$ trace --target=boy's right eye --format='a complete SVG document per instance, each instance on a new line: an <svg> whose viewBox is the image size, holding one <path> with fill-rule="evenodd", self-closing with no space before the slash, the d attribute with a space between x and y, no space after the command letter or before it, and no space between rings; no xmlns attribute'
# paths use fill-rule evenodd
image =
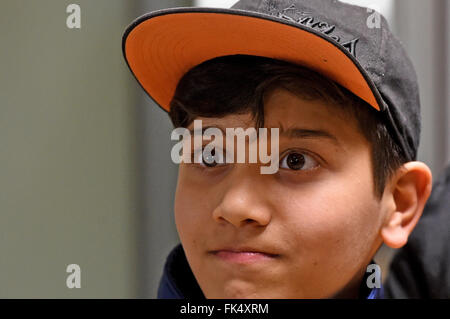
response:
<svg viewBox="0 0 450 319"><path fill-rule="evenodd" d="M213 148L210 152L207 148L203 148L201 152L194 152L193 155L193 162L201 165L205 167L214 167L218 165L223 164L225 163L225 159L224 152L216 149L217 148Z"/></svg>

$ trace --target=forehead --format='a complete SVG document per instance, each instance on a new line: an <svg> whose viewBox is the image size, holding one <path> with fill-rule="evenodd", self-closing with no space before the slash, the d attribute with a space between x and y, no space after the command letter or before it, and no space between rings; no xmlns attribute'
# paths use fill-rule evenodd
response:
<svg viewBox="0 0 450 319"><path fill-rule="evenodd" d="M265 123L266 127L295 127L299 126L308 129L320 129L330 131L338 131L342 130L350 132L354 130L358 132L356 119L343 110L343 106L334 105L322 99L306 99L299 96L284 89L275 89L266 96L264 109Z"/></svg>
<svg viewBox="0 0 450 319"><path fill-rule="evenodd" d="M334 105L322 99L305 99L282 88L277 88L267 93L264 102L264 126L268 128L279 128L281 136L283 132L293 128L298 128L308 130L318 130L327 132L336 137L337 140L341 140L349 142L356 142L363 137L358 128L357 120L342 109L344 107ZM255 126L255 121L251 113L243 114L232 114L217 118L198 117L202 120L203 127L209 126L223 129L240 127L245 128ZM193 122L188 127L189 129L193 127Z"/></svg>

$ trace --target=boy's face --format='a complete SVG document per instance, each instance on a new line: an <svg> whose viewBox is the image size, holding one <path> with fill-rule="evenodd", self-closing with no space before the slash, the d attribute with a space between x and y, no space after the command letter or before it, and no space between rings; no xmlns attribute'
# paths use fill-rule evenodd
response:
<svg viewBox="0 0 450 319"><path fill-rule="evenodd" d="M369 143L358 130L356 119L347 118L340 109L320 100L305 100L283 89L275 89L265 100L265 128L280 128L279 150L280 168L276 174L261 175L259 163L227 164L210 167L199 164L180 164L175 203L176 226L189 263L202 290L207 298L323 298L336 296L355 297L366 267L381 243L380 230L387 207L375 196ZM204 127L232 128L253 126L250 114L228 116L221 118L202 118Z"/></svg>

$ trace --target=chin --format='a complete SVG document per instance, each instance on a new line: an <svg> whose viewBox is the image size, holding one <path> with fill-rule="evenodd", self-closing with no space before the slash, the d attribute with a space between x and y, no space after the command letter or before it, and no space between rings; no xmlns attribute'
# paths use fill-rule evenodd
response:
<svg viewBox="0 0 450 319"><path fill-rule="evenodd" d="M205 293L205 296L210 299L210 298L217 299L258 299L267 298L269 297L264 297L262 292L257 289L256 285L252 285L251 283L245 282L241 282L234 281L223 284L223 286L216 290L209 293Z"/></svg>
<svg viewBox="0 0 450 319"><path fill-rule="evenodd" d="M274 289L265 289L260 286L260 283L254 284L247 282L237 282L235 281L230 283L224 284L223 288L212 296L207 298L230 299L273 299L284 298L278 294L274 293Z"/></svg>

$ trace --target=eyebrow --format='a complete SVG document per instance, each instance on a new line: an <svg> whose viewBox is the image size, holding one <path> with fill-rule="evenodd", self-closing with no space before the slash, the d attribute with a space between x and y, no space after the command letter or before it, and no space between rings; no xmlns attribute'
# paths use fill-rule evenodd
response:
<svg viewBox="0 0 450 319"><path fill-rule="evenodd" d="M316 138L317 139L327 139L329 140L338 146L340 146L339 140L333 135L327 131L323 130L319 130L307 129L295 127L285 130L282 125L279 128L280 136L285 136L289 138L299 138L308 139L308 138L312 139ZM218 126L207 126L202 128L201 134L204 134L205 130L209 128L218 128L224 135L226 134L223 128ZM192 136L194 133L194 128L191 128L189 131Z"/></svg>
<svg viewBox="0 0 450 319"><path fill-rule="evenodd" d="M327 131L323 130L316 130L300 128L295 128L297 127L286 129L288 130L284 130L282 126L280 128L280 136L286 136L290 138L321 138L330 140L330 141L339 146L340 144L337 138L333 135Z"/></svg>

